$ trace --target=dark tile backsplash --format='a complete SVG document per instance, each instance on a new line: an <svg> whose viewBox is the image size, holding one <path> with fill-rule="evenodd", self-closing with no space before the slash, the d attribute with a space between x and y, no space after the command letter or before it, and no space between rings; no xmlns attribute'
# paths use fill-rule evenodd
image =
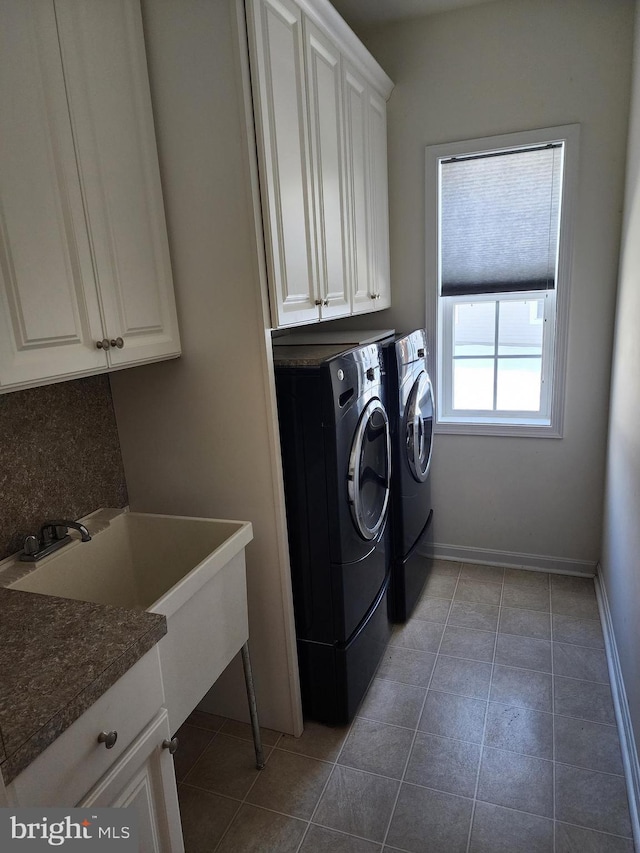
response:
<svg viewBox="0 0 640 853"><path fill-rule="evenodd" d="M0 395L0 560L20 549L25 535L36 532L43 520L58 517L76 519L102 506L124 506L127 502L127 490L108 376L102 375Z"/></svg>

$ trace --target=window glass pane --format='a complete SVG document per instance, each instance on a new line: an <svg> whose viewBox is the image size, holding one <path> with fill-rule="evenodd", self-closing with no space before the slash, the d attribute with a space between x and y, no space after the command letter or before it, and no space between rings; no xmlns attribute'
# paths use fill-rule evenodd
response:
<svg viewBox="0 0 640 853"><path fill-rule="evenodd" d="M500 302L499 319L499 338L498 355L541 355L542 351L544 304L543 298L519 301L504 301Z"/></svg>
<svg viewBox="0 0 640 853"><path fill-rule="evenodd" d="M518 359L500 358L498 362L497 395L497 409L504 411L538 411L540 407L542 358L522 358Z"/></svg>
<svg viewBox="0 0 640 853"><path fill-rule="evenodd" d="M495 351L495 302L478 302L474 303L463 303L454 305L454 356L474 356L493 355Z"/></svg>
<svg viewBox="0 0 640 853"><path fill-rule="evenodd" d="M453 410L474 410L493 411L494 366L494 359L455 359L453 371Z"/></svg>

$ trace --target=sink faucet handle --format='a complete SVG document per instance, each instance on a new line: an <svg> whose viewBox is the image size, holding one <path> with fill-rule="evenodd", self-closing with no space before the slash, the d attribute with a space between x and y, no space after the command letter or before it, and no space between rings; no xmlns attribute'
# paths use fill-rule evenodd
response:
<svg viewBox="0 0 640 853"><path fill-rule="evenodd" d="M86 526L79 522L71 520L52 520L43 523L40 531L42 540L59 540L67 536L68 528L72 528L81 533L81 542L87 542L91 540L91 536Z"/></svg>

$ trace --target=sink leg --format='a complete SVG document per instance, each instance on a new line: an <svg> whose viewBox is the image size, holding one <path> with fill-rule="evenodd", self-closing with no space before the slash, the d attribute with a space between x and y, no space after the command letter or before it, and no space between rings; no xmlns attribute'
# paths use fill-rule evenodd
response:
<svg viewBox="0 0 640 853"><path fill-rule="evenodd" d="M251 723L256 759L256 767L260 770L264 768L265 764L264 756L259 725L256 699L249 653L248 641L241 648L244 672Z"/></svg>

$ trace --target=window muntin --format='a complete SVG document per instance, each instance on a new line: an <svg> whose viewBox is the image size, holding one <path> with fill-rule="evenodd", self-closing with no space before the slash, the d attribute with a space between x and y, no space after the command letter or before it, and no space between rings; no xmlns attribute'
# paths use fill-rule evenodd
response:
<svg viewBox="0 0 640 853"><path fill-rule="evenodd" d="M427 319L436 343L437 431L448 432L560 436L562 428L570 256L571 218L577 171L578 125L427 148L427 255L428 289L437 293L432 314L428 299ZM480 203L473 205L476 220L465 208L463 187L475 184L468 174L457 182L455 205L448 196L443 204L442 170L454 164L470 172L474 161L494 162L484 173L503 174L506 162L528 164L529 173L521 179L512 176L485 192L485 213ZM457 217L463 239L447 239L442 230ZM518 226L505 228L506 239L497 225L510 209ZM475 246L478 254L470 260L464 246ZM517 243L531 231L536 231L536 239ZM534 170L530 159L538 157ZM528 250L537 242L535 253Z"/></svg>

